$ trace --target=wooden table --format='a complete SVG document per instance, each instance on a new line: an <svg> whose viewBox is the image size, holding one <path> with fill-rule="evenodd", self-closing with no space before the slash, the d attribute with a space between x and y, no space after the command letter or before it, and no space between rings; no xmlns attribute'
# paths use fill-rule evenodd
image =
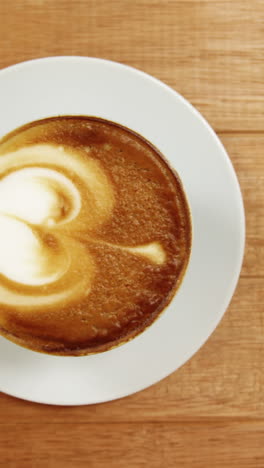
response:
<svg viewBox="0 0 264 468"><path fill-rule="evenodd" d="M160 383L140 393L119 401L94 406L65 408L33 404L0 394L0 466L23 468L135 467L250 468L264 467L264 327L263 288L264 266L263 246L264 118L264 28L264 0L15 0L0 0L0 68L31 58L55 55L81 55L103 57L129 64L156 76L180 92L200 110L217 132L229 153L241 183L247 216L247 242L245 259L238 287L228 311L219 327L203 348L181 369Z"/></svg>

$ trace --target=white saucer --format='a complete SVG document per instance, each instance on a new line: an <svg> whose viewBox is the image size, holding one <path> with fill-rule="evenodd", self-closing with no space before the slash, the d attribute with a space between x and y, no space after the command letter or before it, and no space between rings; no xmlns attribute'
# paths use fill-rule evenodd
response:
<svg viewBox="0 0 264 468"><path fill-rule="evenodd" d="M21 125L37 119L59 115L89 115L102 117L122 124L144 136L160 150L177 170L183 182L191 208L193 221L193 243L191 259L184 281L173 301L163 314L150 328L129 343L105 353L84 357L57 357L39 354L22 348L3 338L0 339L0 390L14 396L37 402L64 405L78 405L96 403L123 397L143 389L162 379L185 363L200 347L213 331L225 312L234 291L240 271L244 248L245 229L243 204L237 179L230 161L221 143L210 127L197 111L177 93L159 81L133 68L100 59L76 57L56 57L22 63L0 71L0 137Z"/></svg>

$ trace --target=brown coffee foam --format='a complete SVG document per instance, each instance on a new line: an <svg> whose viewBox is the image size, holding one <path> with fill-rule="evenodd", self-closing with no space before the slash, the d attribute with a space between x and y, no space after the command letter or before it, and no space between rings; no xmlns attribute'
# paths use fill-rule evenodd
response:
<svg viewBox="0 0 264 468"><path fill-rule="evenodd" d="M101 174L101 190L108 186L107 205L97 204L100 214L99 218L94 210L95 204L93 191L88 189L84 179L65 163L65 150L61 151L61 161L55 165L45 159L45 164L38 161L38 165L58 170L70 177L82 195L82 209L80 215L69 223L58 225L56 229L67 250L73 253L74 263L68 273L59 282L42 288L28 290L24 295L17 284L14 291L22 297L10 307L3 304L0 309L0 320L11 333L18 335L27 346L52 352L65 349L66 354L78 349L90 351L133 335L153 321L173 295L186 267L190 249L190 221L188 208L180 182L156 151L144 141L119 126L93 119L77 118L58 118L40 122L14 134L4 140L0 152L0 167L8 154L26 147L52 145L58 149L62 146L77 160L87 167L91 166ZM157 242L164 251L166 260L159 266L149 259L124 249L140 246ZM81 287L76 289L66 298L59 295L63 290L69 292L73 284L78 285L81 277ZM37 164L33 154L20 162L28 167ZM49 297L54 299L53 304L37 304L37 297Z"/></svg>

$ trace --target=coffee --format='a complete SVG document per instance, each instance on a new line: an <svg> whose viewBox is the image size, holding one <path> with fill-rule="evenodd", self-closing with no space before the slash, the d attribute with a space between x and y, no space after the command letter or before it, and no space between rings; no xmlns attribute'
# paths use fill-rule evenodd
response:
<svg viewBox="0 0 264 468"><path fill-rule="evenodd" d="M57 117L34 122L20 128L3 138L0 144L0 331L6 337L28 348L53 354L77 355L106 350L133 337L150 325L170 301L179 285L188 262L191 245L191 227L189 210L180 180L153 146L138 135L118 124L91 117Z"/></svg>

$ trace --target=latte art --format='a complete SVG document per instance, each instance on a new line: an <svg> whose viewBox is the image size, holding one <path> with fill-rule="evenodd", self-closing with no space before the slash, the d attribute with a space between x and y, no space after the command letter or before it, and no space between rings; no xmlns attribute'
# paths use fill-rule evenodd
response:
<svg viewBox="0 0 264 468"><path fill-rule="evenodd" d="M178 182L152 148L133 134L117 126L89 118L57 118L35 123L4 139L0 148L0 330L12 339L27 344L24 337L29 334L31 347L55 353L67 348L70 354L76 349L93 349L99 345L113 341L113 337L129 336L153 318L175 286L177 279L184 270L189 253L189 224L188 211Z"/></svg>
<svg viewBox="0 0 264 468"><path fill-rule="evenodd" d="M80 210L81 204L81 200L79 192L71 181L66 177L57 171L51 169L35 167L31 167L11 172L0 181L0 212L13 217L21 219L25 222L36 225L50 226L55 224L66 223L77 216Z"/></svg>
<svg viewBox="0 0 264 468"><path fill-rule="evenodd" d="M12 172L2 179L0 183L0 273L14 281L31 286L44 285L58 280L69 268L71 263L69 255L56 235L46 231L48 227L54 227L59 224L69 222L77 216L80 210L81 202L79 194L70 180L56 171L50 169L36 168L27 168ZM38 225L39 229L33 228Z"/></svg>
<svg viewBox="0 0 264 468"><path fill-rule="evenodd" d="M0 183L0 273L9 280L9 284L1 287L2 292L0 300L3 304L13 304L17 294L17 308L24 307L28 296L20 287L20 291L12 294L12 282L34 287L45 285L45 289L36 290L34 303L30 299L30 307L38 308L44 304L52 305L58 301L71 301L89 293L94 264L88 252L84 251L83 245L74 237L73 232L87 232L102 223L111 212L114 199L112 189L98 163L88 159L84 164L78 154L58 146L44 144L28 146L7 154L0 161L1 178ZM85 254L81 267L76 265L75 258ZM80 179L79 188L76 187L71 177ZM48 285L53 283L60 294L54 292L54 287L50 290Z"/></svg>
<svg viewBox="0 0 264 468"><path fill-rule="evenodd" d="M45 242L45 237L40 235L23 222L12 217L0 214L0 240L1 244L0 251L0 273L10 280L16 282L30 286L35 286L48 284L57 280L67 271L70 265L70 259L63 247L59 245L55 237L50 237L50 245Z"/></svg>
<svg viewBox="0 0 264 468"><path fill-rule="evenodd" d="M40 286L56 282L70 270L75 268L73 255L78 253L79 241L75 239L73 234L74 222L80 213L81 207L90 201L85 199L92 190L94 215L91 227L89 223L89 213L85 213L85 220L83 221L84 237L102 222L102 214L104 219L111 214L114 201L113 194L105 176L99 166L91 162L87 166L84 173L78 172L78 155L69 153L61 147L43 145L23 148L15 153L6 155L12 164L13 171L1 179L0 184L0 273L10 280L29 286ZM57 170L45 167L31 167L15 170L13 161L23 158L27 161L32 153L36 160L43 164L43 158L44 154L53 161L54 166L59 165L62 151L67 158L69 165L70 171L76 171L76 175L82 178L84 193L77 189L72 181ZM154 263L161 264L165 261L165 253L158 243L154 243L146 245L133 247L129 247L110 245L130 253L144 256ZM89 255L84 259L87 263L85 271L94 269ZM86 285L82 292L87 294L90 288L91 273L87 278ZM65 291L63 299L72 299L72 295ZM51 306L58 298L51 294L50 301ZM44 295L49 296L47 287ZM97 239L91 238L91 242L95 243ZM35 308L39 305L36 301ZM2 296L1 301L5 302ZM8 295L6 302L8 304Z"/></svg>

